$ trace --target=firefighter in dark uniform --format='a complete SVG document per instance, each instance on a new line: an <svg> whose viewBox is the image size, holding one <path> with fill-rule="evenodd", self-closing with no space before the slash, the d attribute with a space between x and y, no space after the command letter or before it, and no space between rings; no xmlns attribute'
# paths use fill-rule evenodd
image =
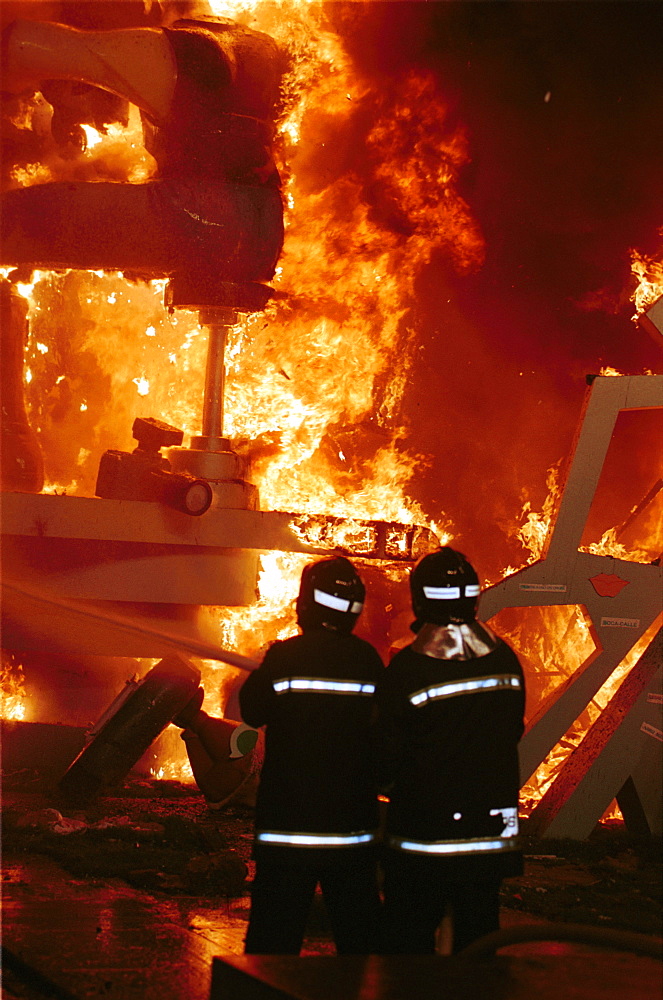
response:
<svg viewBox="0 0 663 1000"><path fill-rule="evenodd" d="M436 931L449 910L452 918L454 954L472 941L499 928L499 890L502 879L522 872L522 857L518 840L519 772L517 746L523 730L525 691L523 672L514 651L475 617L479 588L477 573L462 554L447 547L424 557L413 570L410 579L416 639L394 656L385 672L377 694L379 710L376 734L378 756L389 803L387 808L384 861L385 953L433 953L436 949Z"/></svg>
<svg viewBox="0 0 663 1000"><path fill-rule="evenodd" d="M380 900L376 877L375 837L378 824L377 785L370 754L370 729L376 686L385 668L374 647L351 633L364 602L365 588L351 563L346 558L330 558L311 564L303 570L297 604L297 616L301 634L271 645L260 667L249 675L238 694L243 721L255 728L265 726L265 752L256 804L254 853L256 865L250 920L245 945L247 954L299 954L315 890L319 883L338 954L377 953Z"/></svg>

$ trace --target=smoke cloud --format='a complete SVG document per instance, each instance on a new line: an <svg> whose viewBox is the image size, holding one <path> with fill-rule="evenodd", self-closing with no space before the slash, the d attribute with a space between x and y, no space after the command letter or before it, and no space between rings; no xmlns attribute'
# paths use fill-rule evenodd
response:
<svg viewBox="0 0 663 1000"><path fill-rule="evenodd" d="M448 110L442 128L456 121L468 131L468 162L460 171L459 189L486 242L483 264L463 272L440 250L418 275L416 302L407 320L417 329L418 349L405 399L412 445L431 456L429 469L413 482L413 491L431 517L445 511L456 528L458 546L467 548L488 576L522 560L512 535L514 519L526 499L539 511L547 493L546 472L569 453L584 396L586 375L609 366L626 375L661 371L661 345L632 322L635 279L631 273L631 250L660 258L662 250L663 91L657 42L663 28L662 5L648 2L387 3L338 5L334 19L360 72L394 97L413 68L432 72ZM660 410L621 417L592 518L594 536L621 522L662 473L655 443L661 439Z"/></svg>

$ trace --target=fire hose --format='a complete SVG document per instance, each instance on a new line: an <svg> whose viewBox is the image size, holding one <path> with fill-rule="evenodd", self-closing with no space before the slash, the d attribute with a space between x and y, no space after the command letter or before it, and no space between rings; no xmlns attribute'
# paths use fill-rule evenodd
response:
<svg viewBox="0 0 663 1000"><path fill-rule="evenodd" d="M186 653L199 658L221 661L246 671L253 671L260 665L259 661L222 648L210 641L175 633L143 623L138 619L81 604L50 592L36 590L23 584L2 580L4 606L6 597L31 601L57 608L83 618L111 626L119 632L147 636L157 639L174 652Z"/></svg>
<svg viewBox="0 0 663 1000"><path fill-rule="evenodd" d="M473 942L455 956L460 959L484 959L492 957L499 949L512 945L535 941L566 941L619 951L627 951L663 960L663 944L661 940L637 933L570 923L553 922L549 924L535 925L526 925L499 930L489 934Z"/></svg>

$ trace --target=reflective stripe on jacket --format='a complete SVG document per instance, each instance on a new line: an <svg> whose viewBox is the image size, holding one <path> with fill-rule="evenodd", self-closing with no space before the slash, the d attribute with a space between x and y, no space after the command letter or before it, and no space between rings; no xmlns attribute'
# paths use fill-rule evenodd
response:
<svg viewBox="0 0 663 1000"><path fill-rule="evenodd" d="M299 833L280 831L269 831L261 830L256 832L256 841L265 844L296 847L312 847L316 848L325 847L353 847L374 842L376 838L375 832L360 831L347 834Z"/></svg>
<svg viewBox="0 0 663 1000"><path fill-rule="evenodd" d="M375 684L328 678L324 679L308 677L291 677L273 681L274 691L278 694L288 691L293 692L300 691L331 694L356 695L373 695L375 691Z"/></svg>
<svg viewBox="0 0 663 1000"><path fill-rule="evenodd" d="M513 674L496 675L479 677L461 681L433 685L413 693L409 698L412 705L417 706L424 704L428 701L434 701L459 695L492 691L503 689L521 689L522 685L520 677Z"/></svg>

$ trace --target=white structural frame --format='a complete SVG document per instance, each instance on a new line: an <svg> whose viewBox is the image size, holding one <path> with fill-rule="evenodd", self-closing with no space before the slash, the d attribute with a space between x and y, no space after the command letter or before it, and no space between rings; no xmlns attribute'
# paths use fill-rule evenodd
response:
<svg viewBox="0 0 663 1000"><path fill-rule="evenodd" d="M663 407L663 376L594 376L588 388L563 490L556 513L551 520L542 558L482 592L479 608L480 617L487 621L504 608L580 605L589 619L596 649L562 686L534 713L521 743L521 780L524 785L630 651L660 617L663 603L663 568L660 560L650 565L578 551L619 412ZM661 831L661 630L631 672L630 689L619 690L605 710L612 722L601 734L594 726L563 767L533 828L549 837L587 837L613 798L621 795L634 825L652 832ZM602 596L591 581L602 575L619 577L623 587L613 596Z"/></svg>

